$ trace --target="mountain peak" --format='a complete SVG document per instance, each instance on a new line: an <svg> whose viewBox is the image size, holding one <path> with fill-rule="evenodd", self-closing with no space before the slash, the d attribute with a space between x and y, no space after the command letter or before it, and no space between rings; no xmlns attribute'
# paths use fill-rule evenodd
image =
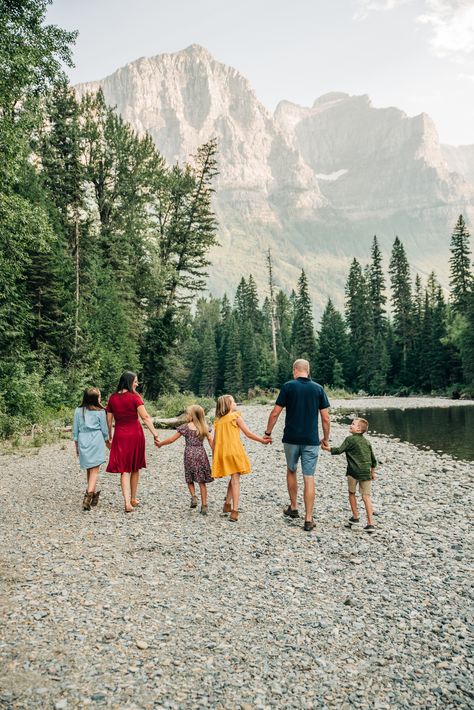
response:
<svg viewBox="0 0 474 710"><path fill-rule="evenodd" d="M200 57L204 57L208 59L214 59L210 52L204 47L196 43L193 43L187 47L172 54L178 55L181 54L187 55L194 58Z"/></svg>

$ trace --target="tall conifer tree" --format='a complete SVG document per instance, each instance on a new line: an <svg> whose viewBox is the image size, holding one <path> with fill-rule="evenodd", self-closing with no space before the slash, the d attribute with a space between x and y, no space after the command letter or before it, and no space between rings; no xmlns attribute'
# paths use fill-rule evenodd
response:
<svg viewBox="0 0 474 710"><path fill-rule="evenodd" d="M466 309L468 302L468 295L471 291L473 287L473 276L471 265L469 239L470 235L462 215L460 215L455 226L451 239L451 256L449 260L451 275L450 282L452 303L454 308L457 312L462 313Z"/></svg>

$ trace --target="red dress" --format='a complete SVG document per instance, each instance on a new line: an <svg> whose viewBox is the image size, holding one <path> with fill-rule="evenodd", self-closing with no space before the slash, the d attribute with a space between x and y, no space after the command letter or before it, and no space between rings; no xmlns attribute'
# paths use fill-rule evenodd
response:
<svg viewBox="0 0 474 710"><path fill-rule="evenodd" d="M145 438L142 426L139 420L137 410L139 406L143 405L143 401L137 393L127 392L112 394L107 404L106 411L113 414L115 422L115 430L112 442L109 461L106 471L116 473L131 472L146 468L145 449Z"/></svg>

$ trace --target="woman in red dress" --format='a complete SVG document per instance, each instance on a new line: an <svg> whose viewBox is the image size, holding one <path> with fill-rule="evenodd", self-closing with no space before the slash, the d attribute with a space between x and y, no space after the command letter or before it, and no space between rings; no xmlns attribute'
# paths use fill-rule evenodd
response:
<svg viewBox="0 0 474 710"><path fill-rule="evenodd" d="M140 418L154 437L155 441L159 440L158 434L154 428L152 420L145 407L142 399L135 391L138 384L137 374L127 371L122 374L116 392L111 395L106 408L109 437L112 441L109 461L106 472L121 473L121 485L126 513L132 512L139 502L136 498L139 479L140 469L146 467L145 450L145 438ZM112 438L112 427L115 420L115 431Z"/></svg>

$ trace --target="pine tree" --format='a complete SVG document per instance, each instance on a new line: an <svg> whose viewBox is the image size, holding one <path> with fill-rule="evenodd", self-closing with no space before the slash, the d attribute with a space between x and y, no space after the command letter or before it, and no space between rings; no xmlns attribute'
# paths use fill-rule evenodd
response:
<svg viewBox="0 0 474 710"><path fill-rule="evenodd" d="M214 396L216 391L218 368L218 360L214 329L209 322L203 333L200 357L201 363L201 373L199 385L199 394L207 396Z"/></svg>
<svg viewBox="0 0 474 710"><path fill-rule="evenodd" d="M224 391L237 397L242 391L242 359L240 349L240 337L238 324L235 315L231 314L226 324L225 343L224 378Z"/></svg>
<svg viewBox="0 0 474 710"><path fill-rule="evenodd" d="M338 377L339 381L343 378L344 366L347 367L348 347L346 328L344 320L342 316L335 308L331 300L329 298L322 317L317 344L317 351L315 362L314 378L321 384L334 384L333 380L335 364L337 361L342 370Z"/></svg>
<svg viewBox="0 0 474 710"><path fill-rule="evenodd" d="M335 359L333 370L331 382L331 386L337 389L341 389L345 387L345 383L343 371L343 367L342 363Z"/></svg>
<svg viewBox="0 0 474 710"><path fill-rule="evenodd" d="M295 309L293 322L292 341L293 350L297 357L306 359L313 365L316 352L316 343L313 322L312 307L309 292L308 281L303 269L298 282L298 289L295 304Z"/></svg>
<svg viewBox="0 0 474 710"><path fill-rule="evenodd" d="M413 385L413 374L409 368L413 339L413 309L410 279L410 270L403 245L397 236L393 246L389 269L391 279L393 318L393 329L396 360L393 367L398 374L398 383L407 386Z"/></svg>
<svg viewBox="0 0 474 710"><path fill-rule="evenodd" d="M471 387L471 395L474 391L474 291L468 294L467 302L461 335L460 344L463 373L465 382Z"/></svg>
<svg viewBox="0 0 474 710"><path fill-rule="evenodd" d="M255 387L258 374L258 357L255 336L251 321L247 318L240 327L240 349L242 364L242 383L243 391L246 392L250 389Z"/></svg>
<svg viewBox="0 0 474 710"><path fill-rule="evenodd" d="M469 242L469 233L462 215L460 215L455 226L451 239L451 256L449 260L451 275L450 281L451 293L451 297L454 309L459 313L463 313L467 306L468 302L468 296L473 287L473 275L471 269L471 264Z"/></svg>
<svg viewBox="0 0 474 710"><path fill-rule="evenodd" d="M374 332L384 334L386 327L386 320L385 305L386 301L385 290L385 280L382 265L382 257L376 235L373 240L371 255L371 260L368 277L369 293L370 300L372 305Z"/></svg>
<svg viewBox="0 0 474 710"><path fill-rule="evenodd" d="M367 389L370 381L371 373L371 355L374 350L374 338L372 312L367 283L360 264L355 258L351 265L346 286L346 319L349 329L349 383L352 387Z"/></svg>
<svg viewBox="0 0 474 710"><path fill-rule="evenodd" d="M430 369L431 377L431 385L434 390L444 390L449 383L447 365L448 367L448 353L446 345L447 332L446 323L447 316L446 309L446 305L441 286L438 284L436 289L432 311L431 352L431 365Z"/></svg>
<svg viewBox="0 0 474 710"><path fill-rule="evenodd" d="M281 290L277 293L275 301L276 333L277 354L276 385L280 386L291 377L292 367L291 339L292 335L293 307L289 297Z"/></svg>
<svg viewBox="0 0 474 710"><path fill-rule="evenodd" d="M247 283L244 277L242 277L237 287L234 299L234 308L238 316L240 321L246 320L247 316Z"/></svg>

